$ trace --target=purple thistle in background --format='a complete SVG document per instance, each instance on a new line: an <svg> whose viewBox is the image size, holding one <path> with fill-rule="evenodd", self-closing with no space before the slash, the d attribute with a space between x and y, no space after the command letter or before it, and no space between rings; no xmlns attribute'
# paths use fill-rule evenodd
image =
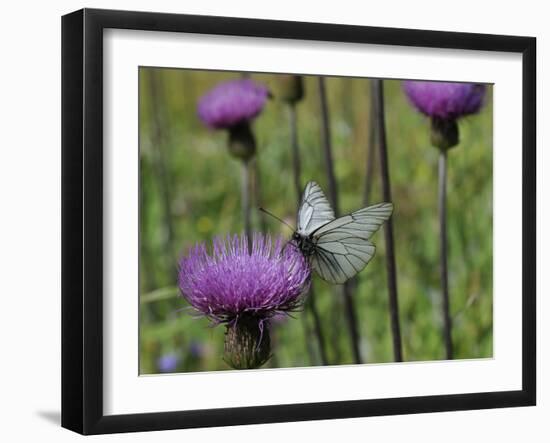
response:
<svg viewBox="0 0 550 443"><path fill-rule="evenodd" d="M450 311L450 303L448 279L447 244L447 214L446 205L447 183L447 151L459 143L459 132L457 120L464 116L477 113L483 107L486 91L486 86L482 84L420 81L404 81L403 86L405 92L413 106L431 119L431 143L439 149L439 160L438 171L439 175L438 196L440 256L440 274L442 293L443 336L445 345L445 354L447 359L452 359L454 355L452 337L452 317Z"/></svg>
<svg viewBox="0 0 550 443"><path fill-rule="evenodd" d="M259 115L263 109L269 95L269 91L266 87L247 78L243 78L220 83L200 98L197 108L198 116L207 127L214 129L228 129L228 149L230 154L242 161L241 194L241 202L243 218L244 231L250 240L252 236L250 208L250 195L251 179L250 160L254 157L256 150L256 140L250 126L250 121Z"/></svg>
<svg viewBox="0 0 550 443"><path fill-rule="evenodd" d="M227 129L229 133L228 147L232 155L246 161L253 157L256 149L255 139L250 127L250 121L259 115L263 109L269 95L268 88L249 79L238 79L220 83L199 99L197 110L199 117L206 126L213 129Z"/></svg>
<svg viewBox="0 0 550 443"><path fill-rule="evenodd" d="M180 359L177 355L173 353L169 353L161 356L157 360L157 367L159 371L163 373L167 373L175 371L179 363Z"/></svg>
<svg viewBox="0 0 550 443"><path fill-rule="evenodd" d="M238 79L220 83L201 98L198 104L198 114L201 120L209 127L215 129L227 129L238 124L250 121L258 115L262 110L268 97L268 88L249 79Z"/></svg>
<svg viewBox="0 0 550 443"><path fill-rule="evenodd" d="M207 317L215 324L226 323L225 352L225 361L235 369L258 368L270 358L269 319L278 314L286 314L300 309L304 301L304 295L309 287L311 271L307 262L301 253L293 247L284 247L282 237L272 242L271 237L256 233L252 240L250 250L248 239L245 235L214 239L211 254L204 243L198 244L180 261L178 285L183 296L198 313Z"/></svg>
<svg viewBox="0 0 550 443"><path fill-rule="evenodd" d="M464 116L477 113L483 107L486 90L486 85L471 83L435 82L425 81L404 81L403 86L404 90L412 105L420 112L431 118L432 132L431 136L432 144L441 149L447 149L457 145L459 141L458 128L456 120Z"/></svg>
<svg viewBox="0 0 550 443"><path fill-rule="evenodd" d="M456 119L466 115L477 113L480 109L483 103L485 95L485 85L469 83L435 82L425 81L404 81L404 89L412 104L421 112L430 117L434 117L442 119Z"/></svg>

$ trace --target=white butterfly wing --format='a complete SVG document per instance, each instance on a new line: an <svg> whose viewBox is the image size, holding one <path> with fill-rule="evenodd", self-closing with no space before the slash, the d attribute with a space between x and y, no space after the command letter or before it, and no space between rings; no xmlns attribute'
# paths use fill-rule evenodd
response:
<svg viewBox="0 0 550 443"><path fill-rule="evenodd" d="M364 268L375 254L375 246L368 240L393 213L393 205L389 203L382 203L355 212L351 214L334 220L323 225L314 232L315 250L311 262L313 267L323 279L331 283L341 284L354 276Z"/></svg>
<svg viewBox="0 0 550 443"><path fill-rule="evenodd" d="M328 242L320 246L318 245L315 252L312 256L311 263L321 278L328 282L335 284L342 284L364 269L375 253L375 247L370 241L357 237L345 237L340 240Z"/></svg>
<svg viewBox="0 0 550 443"><path fill-rule="evenodd" d="M391 215L393 211L393 203L381 203L354 212L348 215L341 217L323 225L314 232L314 236L320 239L324 236L332 232L347 233L353 236L369 239Z"/></svg>
<svg viewBox="0 0 550 443"><path fill-rule="evenodd" d="M318 184L310 180L306 186L303 194L301 203L298 214L297 227L297 232L303 235L307 235L331 221L335 219L335 215L328 200Z"/></svg>

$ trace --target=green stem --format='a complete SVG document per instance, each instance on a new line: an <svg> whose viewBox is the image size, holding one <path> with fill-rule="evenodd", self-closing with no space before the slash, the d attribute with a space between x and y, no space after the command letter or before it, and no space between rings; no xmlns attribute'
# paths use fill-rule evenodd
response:
<svg viewBox="0 0 550 443"><path fill-rule="evenodd" d="M329 195L336 217L339 213L339 206L337 188L333 162L331 140L329 110L324 77L320 76L318 79L318 86L320 101L322 125L322 140L325 163L325 167L329 184ZM349 330L352 349L354 362L358 364L362 362L359 345L359 333L353 300L352 289L349 283L345 282L342 288L342 292L345 306L345 313Z"/></svg>
<svg viewBox="0 0 550 443"><path fill-rule="evenodd" d="M164 119L161 118L163 111L161 108L161 101L162 97L161 84L158 78L158 74L153 68L149 72L149 86L151 103L150 108L153 129L152 134L152 140L154 159L153 163L155 170L155 174L158 181L163 222L163 226L166 231L164 238L163 247L166 262L165 269L174 269L174 262L175 256L173 248L175 241L174 229L172 219L172 215L171 204L172 200L170 179L165 150L165 132L163 126Z"/></svg>
<svg viewBox="0 0 550 443"><path fill-rule="evenodd" d="M301 166L298 139L296 107L294 102L288 104L290 125L293 174L295 189L298 205L300 201L302 189L301 178ZM311 311L314 322L314 329L318 344L322 364L327 365L328 361L324 337L322 329L322 324L316 303L316 296L312 282L309 293L309 303L306 304L306 308Z"/></svg>
<svg viewBox="0 0 550 443"><path fill-rule="evenodd" d="M447 151L444 149L440 149L439 162L439 193L438 197L439 205L440 237L440 274L442 289L442 303L444 326L444 335L446 358L453 359L452 326L452 320L450 314L449 292L448 281L448 267L447 258L448 254L447 239L447 212L446 208L447 178Z"/></svg>
<svg viewBox="0 0 550 443"><path fill-rule="evenodd" d="M241 163L241 206L244 229L244 232L247 237L248 241L249 251L252 252L252 234L251 230L250 209L250 162L243 160Z"/></svg>
<svg viewBox="0 0 550 443"><path fill-rule="evenodd" d="M262 207L263 207L262 189L261 178L261 173L258 155L257 153L252 160L253 177L252 184L254 198L256 209ZM266 218L265 213L260 211L255 211L258 212L260 230L265 233L267 232L267 222Z"/></svg>

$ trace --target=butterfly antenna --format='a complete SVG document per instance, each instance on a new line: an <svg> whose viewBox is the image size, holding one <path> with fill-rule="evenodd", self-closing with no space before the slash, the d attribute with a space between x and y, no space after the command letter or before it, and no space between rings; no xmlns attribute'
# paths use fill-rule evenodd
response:
<svg viewBox="0 0 550 443"><path fill-rule="evenodd" d="M291 226L283 220L265 209L261 207L259 207L259 210L264 213L272 217L288 227L293 231L295 231L295 228Z"/></svg>

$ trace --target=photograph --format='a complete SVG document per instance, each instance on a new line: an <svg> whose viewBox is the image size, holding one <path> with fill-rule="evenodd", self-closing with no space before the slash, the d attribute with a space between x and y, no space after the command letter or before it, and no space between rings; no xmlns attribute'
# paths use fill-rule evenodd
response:
<svg viewBox="0 0 550 443"><path fill-rule="evenodd" d="M493 90L491 84L418 79L389 79L325 76L297 73L238 72L139 66L139 204L139 375L150 375L250 369L263 370L325 366L493 358Z"/></svg>

